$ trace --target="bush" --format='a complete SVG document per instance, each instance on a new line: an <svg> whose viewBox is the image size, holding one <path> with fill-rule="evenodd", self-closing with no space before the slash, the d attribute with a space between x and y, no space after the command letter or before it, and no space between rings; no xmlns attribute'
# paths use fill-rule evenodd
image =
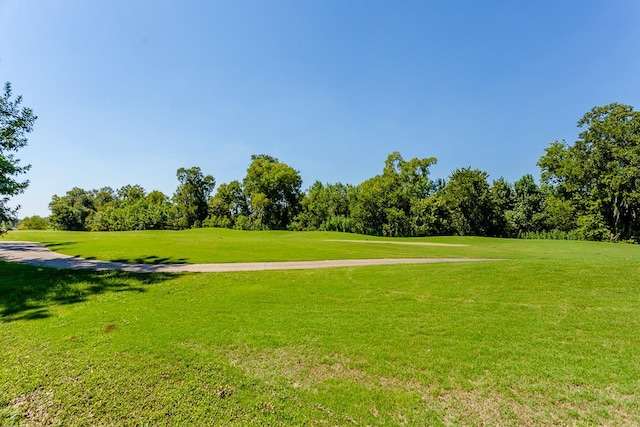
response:
<svg viewBox="0 0 640 427"><path fill-rule="evenodd" d="M224 216L210 216L202 222L202 226L205 227L228 228L233 228L233 223L230 217Z"/></svg>
<svg viewBox="0 0 640 427"><path fill-rule="evenodd" d="M26 217L20 222L18 226L18 230L44 230L49 228L49 223L47 218L44 218L37 215L33 215L35 216Z"/></svg>
<svg viewBox="0 0 640 427"><path fill-rule="evenodd" d="M347 232L351 233L355 232L355 222L352 218L344 216L336 216L330 218L323 222L319 229L322 231L332 231Z"/></svg>
<svg viewBox="0 0 640 427"><path fill-rule="evenodd" d="M518 238L527 239L537 239L560 240L584 240L584 238L574 231L565 231L554 229L555 230L541 231L532 231L522 232L518 233Z"/></svg>

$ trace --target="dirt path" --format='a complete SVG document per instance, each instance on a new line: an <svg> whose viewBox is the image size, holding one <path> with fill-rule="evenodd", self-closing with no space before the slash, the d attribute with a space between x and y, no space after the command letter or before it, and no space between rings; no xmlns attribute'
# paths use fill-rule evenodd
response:
<svg viewBox="0 0 640 427"><path fill-rule="evenodd" d="M7 261L52 268L72 269L107 270L118 270L142 273L160 272L165 273L196 272L227 272L269 270L307 269L376 265L441 263L446 262L463 262L494 261L498 259L466 258L410 258L388 259L357 259L279 262L224 263L202 264L133 264L85 259L70 256L51 251L39 243L12 241L0 241L0 258Z"/></svg>

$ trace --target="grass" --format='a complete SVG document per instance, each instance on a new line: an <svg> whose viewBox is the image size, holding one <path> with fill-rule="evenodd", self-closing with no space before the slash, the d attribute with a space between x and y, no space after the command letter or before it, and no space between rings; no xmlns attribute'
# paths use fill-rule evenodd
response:
<svg viewBox="0 0 640 427"><path fill-rule="evenodd" d="M142 275L108 272L57 271L0 262L0 425L390 425L603 425L640 424L640 267L640 246L584 242L451 238L420 240L468 244L467 248L333 243L325 239L363 237L320 233L223 233L194 230L182 233L71 233L27 233L29 240L42 239L50 244L76 242L58 247L103 259L133 259L149 255L188 262L251 261L258 255L271 259L324 259L333 248L346 257L409 256L482 256L508 259L489 263L414 265L212 274ZM228 245L209 252L195 246L207 246L207 238L232 241ZM282 253L261 255L258 244L280 249ZM184 253L178 240L193 242ZM23 233L8 238L28 240Z"/></svg>
<svg viewBox="0 0 640 427"><path fill-rule="evenodd" d="M53 250L69 255L99 260L141 263L205 263L218 262L322 260L362 258L440 257L457 256L474 256L486 252L487 248L480 252L476 246L460 247L416 246L389 244L368 244L372 241L416 241L416 239L386 239L332 232L285 232L279 231L259 232L209 228L178 231L93 232L80 232L25 231L9 233L7 239L41 242ZM444 239L419 239L426 242L440 242ZM362 244L352 241L361 240ZM352 240L348 242L334 240Z"/></svg>

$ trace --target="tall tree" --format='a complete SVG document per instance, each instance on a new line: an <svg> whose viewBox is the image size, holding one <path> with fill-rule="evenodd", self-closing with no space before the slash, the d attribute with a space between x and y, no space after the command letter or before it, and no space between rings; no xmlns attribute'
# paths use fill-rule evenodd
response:
<svg viewBox="0 0 640 427"><path fill-rule="evenodd" d="M287 227L300 209L302 179L298 171L269 155L252 155L252 161L243 182L245 194L250 204L256 228L283 229Z"/></svg>
<svg viewBox="0 0 640 427"><path fill-rule="evenodd" d="M179 215L177 226L180 228L189 228L195 226L200 226L203 220L205 220L208 214L208 207L207 202L215 186L215 180L213 176L209 175L204 175L199 167L193 167L188 169L183 168L177 169L177 176L179 185L174 194L173 199L177 206Z"/></svg>
<svg viewBox="0 0 640 427"><path fill-rule="evenodd" d="M351 208L352 215L358 231L362 233L395 236L404 236L414 234L416 221L411 215L419 211L414 207L412 214L412 205L418 200L426 198L434 189L434 184L429 178L429 167L437 162L436 158L414 158L408 161L404 160L399 152L393 152L387 157L382 174L376 176L362 183L357 187Z"/></svg>
<svg viewBox="0 0 640 427"><path fill-rule="evenodd" d="M490 190L490 198L491 198L494 210L492 217L493 226L496 235L507 236L514 234L513 225L509 219L515 203L515 198L513 186L502 177L493 181Z"/></svg>
<svg viewBox="0 0 640 427"><path fill-rule="evenodd" d="M536 183L532 175L527 174L514 183L514 204L512 209L508 213L509 222L516 235L520 233L540 231L544 229L544 217L543 213L544 195Z"/></svg>
<svg viewBox="0 0 640 427"><path fill-rule="evenodd" d="M477 169L463 168L453 172L443 191L443 196L451 214L451 224L454 231L460 235L475 235L488 236L496 234L493 225L493 220L494 207L490 192L490 187L487 181L488 174Z"/></svg>
<svg viewBox="0 0 640 427"><path fill-rule="evenodd" d="M240 215L245 216L249 215L249 206L240 181L234 180L229 183L224 183L219 186L216 192L215 196L211 197L208 202L209 208L209 217L207 220L207 226L222 227L230 228L234 226L236 220Z"/></svg>
<svg viewBox="0 0 640 427"><path fill-rule="evenodd" d="M640 237L640 112L635 111L628 105L613 103L608 105L594 108L577 123L578 127L584 129L579 135L578 140L572 145L556 141L548 147L538 163L542 171L542 181L551 187L553 196L564 202L568 202L577 216L577 230L583 237L591 239L627 239Z"/></svg>
<svg viewBox="0 0 640 427"><path fill-rule="evenodd" d="M17 177L29 171L30 165L20 165L20 159L15 158L15 152L27 145L26 134L32 131L33 125L37 118L31 108L21 107L22 97L18 96L12 100L12 90L10 82L4 85L4 92L0 97L0 235L4 232L3 224L14 220L18 208L10 208L7 204L11 196L23 193L30 181L19 181Z"/></svg>
<svg viewBox="0 0 640 427"><path fill-rule="evenodd" d="M104 209L115 204L117 198L116 194L112 188L107 186L108 187L103 187L98 190L94 190L94 203L95 209L99 211Z"/></svg>
<svg viewBox="0 0 640 427"><path fill-rule="evenodd" d="M130 205L134 204L138 201L146 197L146 191L142 186L137 184L133 185L128 184L117 190L117 195L119 203L123 205Z"/></svg>
<svg viewBox="0 0 640 427"><path fill-rule="evenodd" d="M57 229L73 231L83 231L89 229L89 224L91 216L96 212L94 201L93 191L89 191L76 187L74 187L63 196L53 195L49 206L51 213L49 220L53 227Z"/></svg>
<svg viewBox="0 0 640 427"><path fill-rule="evenodd" d="M353 187L340 183L323 185L320 181L316 181L309 189L301 202L302 210L296 218L300 229L307 230L332 229L339 228L337 226L346 224L349 213L349 192Z"/></svg>

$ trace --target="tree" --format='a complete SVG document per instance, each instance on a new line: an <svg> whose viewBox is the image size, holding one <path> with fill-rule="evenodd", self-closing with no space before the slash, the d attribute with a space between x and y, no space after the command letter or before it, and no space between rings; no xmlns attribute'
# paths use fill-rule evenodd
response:
<svg viewBox="0 0 640 427"><path fill-rule="evenodd" d="M544 195L536 183L532 175L527 174L514 183L514 203L512 209L506 213L511 227L516 235L527 232L536 232L544 230L544 216L543 211Z"/></svg>
<svg viewBox="0 0 640 427"><path fill-rule="evenodd" d="M551 188L551 193L560 203L553 203L562 212L574 211L577 217L576 230L582 237L590 239L628 239L640 237L640 112L635 111L628 105L613 103L608 105L594 108L577 123L578 127L584 129L579 135L578 140L571 146L562 141L556 141L547 148L538 163L542 173L542 181Z"/></svg>
<svg viewBox="0 0 640 427"><path fill-rule="evenodd" d="M165 194L158 190L152 190L146 197L146 199L150 205L165 205L170 204L170 202L169 198Z"/></svg>
<svg viewBox="0 0 640 427"><path fill-rule="evenodd" d="M132 205L146 197L146 192L142 186L137 184L135 185L128 185L130 184L124 186L117 190L117 197L120 205Z"/></svg>
<svg viewBox="0 0 640 427"><path fill-rule="evenodd" d="M49 224L47 219L37 215L33 215L35 216L26 217L20 221L18 226L18 230L44 230L48 228Z"/></svg>
<svg viewBox="0 0 640 427"><path fill-rule="evenodd" d="M513 186L502 177L494 181L490 189L490 197L492 201L494 211L492 217L493 227L496 235L505 236L509 236L514 234L513 226L509 219L510 213L513 209L515 202L515 196Z"/></svg>
<svg viewBox="0 0 640 427"><path fill-rule="evenodd" d="M298 171L269 155L252 155L252 161L243 182L245 195L250 205L255 228L280 229L286 229L300 209L302 179Z"/></svg>
<svg viewBox="0 0 640 427"><path fill-rule="evenodd" d="M553 194L552 189L548 189L543 193L545 194L543 202L544 224L544 228L548 230L555 230L567 233L577 229L576 214L575 208L570 200L565 200Z"/></svg>
<svg viewBox="0 0 640 427"><path fill-rule="evenodd" d="M90 218L96 211L94 203L93 191L87 191L78 187L74 187L73 189L67 192L65 196L53 195L49 206L51 213L49 220L52 226L57 229L73 231L83 231L89 229Z"/></svg>
<svg viewBox="0 0 640 427"><path fill-rule="evenodd" d="M446 235L452 233L451 216L451 212L443 195L442 189L436 191L426 198L416 198L411 201L411 213L413 230L413 234L418 236Z"/></svg>
<svg viewBox="0 0 640 427"><path fill-rule="evenodd" d="M451 214L451 225L455 233L462 235L472 235L487 236L496 234L493 225L493 217L494 207L487 178L487 173L476 169L462 168L453 172L443 191L445 202Z"/></svg>
<svg viewBox="0 0 640 427"><path fill-rule="evenodd" d="M372 178L362 183L357 187L351 208L352 216L356 224L357 231L367 234L395 236L405 236L415 234L416 221L412 214L422 211L412 206L417 200L427 198L434 188L434 184L428 177L430 166L436 163L436 159L432 157L420 159L414 158L408 161L404 160L399 152L393 152L386 159L383 173Z"/></svg>
<svg viewBox="0 0 640 427"><path fill-rule="evenodd" d="M224 183L219 186L215 196L209 199L208 204L209 214L205 226L232 228L235 224L236 220L239 216L249 216L249 207L241 184L238 180L234 180L229 183Z"/></svg>
<svg viewBox="0 0 640 427"><path fill-rule="evenodd" d="M177 170L177 176L179 185L174 194L173 199L177 206L178 212L177 227L182 228L199 227L207 217L208 213L208 207L207 202L215 186L215 180L213 176L209 175L204 176L199 167L193 167L189 169L181 168Z"/></svg>
<svg viewBox="0 0 640 427"><path fill-rule="evenodd" d="M144 188L139 185L125 185L117 191L118 197L113 196L113 190L107 187L98 191L94 190L95 197L94 204L96 211L87 222L88 227L93 231L116 231L162 229L168 228L174 207L164 193L155 190L146 195Z"/></svg>
<svg viewBox="0 0 640 427"><path fill-rule="evenodd" d="M301 202L302 209L300 213L296 218L298 229L305 230L350 231L347 218L349 217L349 192L353 187L340 183L323 185L320 181L316 181L309 189Z"/></svg>
<svg viewBox="0 0 640 427"><path fill-rule="evenodd" d="M116 192L110 187L104 187L100 189L93 191L94 195L94 205L97 211L103 210L104 209L115 204L117 200Z"/></svg>
<svg viewBox="0 0 640 427"><path fill-rule="evenodd" d="M20 165L20 159L15 158L15 152L27 145L26 134L31 132L36 118L31 108L21 107L22 97L18 96L12 101L12 91L10 82L4 85L4 92L0 98L0 235L4 232L3 224L14 220L18 209L7 206L10 197L22 193L27 188L29 181L18 181L17 177L25 173L30 169L30 165Z"/></svg>

